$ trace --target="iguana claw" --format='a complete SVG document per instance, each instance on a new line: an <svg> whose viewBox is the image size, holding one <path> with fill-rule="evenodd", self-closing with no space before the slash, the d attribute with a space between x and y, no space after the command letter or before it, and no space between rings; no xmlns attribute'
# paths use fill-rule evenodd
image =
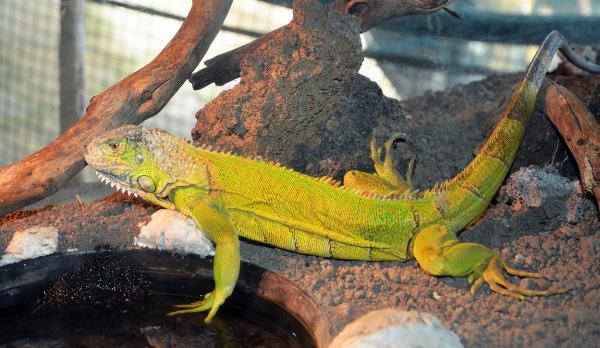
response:
<svg viewBox="0 0 600 348"><path fill-rule="evenodd" d="M415 258L421 267L430 274L441 276L466 277L471 285L470 291L473 295L482 284L487 283L491 290L502 295L514 297L522 301L525 296L546 296L566 292L566 289L550 290L531 290L509 283L503 275L503 271L515 276L533 278L542 278L542 274L514 269L505 263L496 252L480 244L467 242L461 243L456 236L446 225L432 225L422 229L415 238L413 250Z"/></svg>
<svg viewBox="0 0 600 348"><path fill-rule="evenodd" d="M508 274L521 277L536 278L543 278L542 274L533 272L529 272L515 269L509 266L499 257L494 255L490 260L485 270L478 275L474 274L468 278L472 282L471 293L475 294L478 288L485 282L488 284L491 290L502 295L509 296L522 300L527 296L547 296L566 292L566 289L548 290L536 290L528 289L512 284L505 279L502 273L504 269Z"/></svg>
<svg viewBox="0 0 600 348"><path fill-rule="evenodd" d="M351 187L364 191L376 192L385 195L398 193L413 192L412 183L412 179L413 169L416 157L412 155L409 163L406 178L402 177L396 170L394 161L392 157L392 147L395 141L407 138L406 134L399 132L395 133L385 142L383 147L377 147L375 134L374 131L370 143L370 156L375 169L375 173L366 173L355 170L347 172L344 176L344 186ZM385 149L385 154L382 153Z"/></svg>
<svg viewBox="0 0 600 348"><path fill-rule="evenodd" d="M391 135L388 140L385 141L383 148L376 146L375 132L373 132L372 138L370 144L371 156L377 175L398 187L398 190L405 191L412 191L412 180L413 168L416 158L413 154L410 159L405 178L395 170L395 163L392 156L392 148L394 143L399 140L408 138L406 134L401 132L397 132ZM383 150L385 150L384 159L382 162L381 159Z"/></svg>
<svg viewBox="0 0 600 348"><path fill-rule="evenodd" d="M196 313L205 311L209 309L211 310L203 322L210 323L213 317L216 313L221 304L219 304L214 302L214 297L213 292L206 294L202 300L197 301L187 304L177 305L173 306L176 308L180 308L180 310L174 311L167 314L169 316L192 313Z"/></svg>

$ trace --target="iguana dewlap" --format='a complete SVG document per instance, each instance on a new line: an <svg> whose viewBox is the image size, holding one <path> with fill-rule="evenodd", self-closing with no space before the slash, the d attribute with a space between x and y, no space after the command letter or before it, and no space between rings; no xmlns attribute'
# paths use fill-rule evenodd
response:
<svg viewBox="0 0 600 348"><path fill-rule="evenodd" d="M209 322L235 287L240 267L239 236L299 253L349 260L405 260L414 258L425 272L438 276L468 277L473 294L485 281L494 292L519 298L531 295L549 295L560 291L541 291L525 289L508 283L503 276L503 270L510 274L526 277L541 277L540 274L515 270L506 265L494 251L478 243L461 243L455 235L483 213L503 181L512 163L535 105L537 95L551 59L559 48L567 50L565 42L560 33L552 32L536 54L503 117L471 163L455 177L423 192L412 193L409 180L404 180L395 170L389 153L390 141L386 145L385 161L381 162L381 150L371 144L371 153L376 169L375 174L352 171L346 174L344 187L331 178L314 178L269 162L195 147L184 140L157 129L134 126L126 126L104 134L87 146L85 158L102 179L160 206L177 210L193 219L216 245L214 260L215 289L199 301L181 307L174 314L211 310L204 321ZM593 70L597 67L575 58L577 65Z"/></svg>

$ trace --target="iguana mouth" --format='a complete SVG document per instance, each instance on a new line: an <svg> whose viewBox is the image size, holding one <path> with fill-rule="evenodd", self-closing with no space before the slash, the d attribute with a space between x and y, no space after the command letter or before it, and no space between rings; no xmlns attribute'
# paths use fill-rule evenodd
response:
<svg viewBox="0 0 600 348"><path fill-rule="evenodd" d="M141 190L131 186L116 176L109 173L102 172L98 170L94 169L95 173L100 181L116 189L131 196L138 197L145 199L157 204L156 200L165 204L168 203L168 199L156 195L151 193L145 192Z"/></svg>
<svg viewBox="0 0 600 348"><path fill-rule="evenodd" d="M95 173L100 181L120 191L129 195L134 195L136 198L139 195L143 195L140 190L134 188L126 184L121 180L117 177L111 174L102 172L94 169Z"/></svg>

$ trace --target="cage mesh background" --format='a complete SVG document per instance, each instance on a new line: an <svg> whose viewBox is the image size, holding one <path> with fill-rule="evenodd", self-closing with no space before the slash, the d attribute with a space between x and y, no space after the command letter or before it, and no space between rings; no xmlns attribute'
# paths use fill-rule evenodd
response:
<svg viewBox="0 0 600 348"><path fill-rule="evenodd" d="M12 163L40 149L59 135L59 86L58 63L60 0L0 0L0 166ZM386 56L379 60L366 58L361 72L379 83L386 95L398 98L419 94L428 89L442 89L452 85L482 78L487 73L457 72L456 66L475 66L489 72L507 72L523 70L535 50L536 46L513 46L455 40L440 40L381 33L374 35L368 33L362 37L366 52L378 51L374 56ZM179 28L180 20L119 7L100 0L85 0L85 91L88 99L143 66L161 50ZM164 109L146 123L166 129L180 136L188 136L195 122L195 113L222 90L230 87L234 83L221 87L210 86L200 91L192 91L191 86L186 82ZM454 8L488 11L543 14L562 13L594 15L600 4L600 0L576 0L577 7L557 0L480 0L456 2ZM288 23L291 18L291 9L258 0L235 0L225 23L227 27L263 33ZM206 59L251 41L253 37L222 30L205 56ZM192 4L190 0L168 1L138 0L126 2L184 17ZM444 69L429 69L404 63L399 59L414 53L421 56L444 57L447 65Z"/></svg>
<svg viewBox="0 0 600 348"><path fill-rule="evenodd" d="M58 56L60 29L60 0L1 0L0 5L0 166L12 163L40 149L59 135L59 85ZM85 90L88 99L140 68L157 55L180 27L182 21L120 7L97 1L87 0L85 4ZM180 136L188 136L195 122L195 112L227 86L219 87L211 86L200 91L192 91L190 84L185 83L162 111L145 123L166 129ZM267 32L271 25L283 25L291 18L286 8L276 6L271 12L273 18L265 23L264 18L270 14L259 8L258 16L245 16L244 12L249 13L245 3L238 3L232 9L226 22L244 19L237 27L243 28L253 21L263 24L252 29ZM250 41L252 37L225 31L221 31L205 57L209 58ZM147 1L136 1L135 4L184 17L187 13L192 1Z"/></svg>

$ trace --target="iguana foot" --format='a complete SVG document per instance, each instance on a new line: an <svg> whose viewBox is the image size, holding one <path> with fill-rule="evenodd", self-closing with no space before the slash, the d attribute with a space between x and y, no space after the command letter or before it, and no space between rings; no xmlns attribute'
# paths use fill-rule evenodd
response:
<svg viewBox="0 0 600 348"><path fill-rule="evenodd" d="M416 157L412 156L410 160L405 178L396 171L394 161L392 157L392 147L395 142L401 139L406 139L407 137L406 133L397 132L391 135L389 139L384 144L383 148L377 146L376 143L375 133L374 131L370 143L370 156L374 164L375 169L378 176L389 182L397 187L397 190L412 190L412 178L413 168ZM385 152L383 162L381 159L382 153L385 148Z"/></svg>
<svg viewBox="0 0 600 348"><path fill-rule="evenodd" d="M395 164L392 158L392 146L397 140L406 138L406 134L398 132L394 134L385 142L383 147L377 147L374 133L370 143L370 156L375 168L375 173L366 173L355 170L347 172L344 177L344 186L351 187L364 191L375 192L386 195L387 194L409 192L413 191L412 184L412 177L413 169L416 157L412 156L409 163L406 178L399 174L395 168ZM384 158L382 162L382 154Z"/></svg>
<svg viewBox="0 0 600 348"><path fill-rule="evenodd" d="M214 295L214 291L205 295L203 299L198 301L193 302L188 304L176 305L173 307L181 309L167 314L169 316L184 314L195 313L202 312L211 309L207 316L204 320L205 323L210 323L212 319L217 312L218 308L224 303L225 298L220 300L214 298L218 297Z"/></svg>
<svg viewBox="0 0 600 348"><path fill-rule="evenodd" d="M534 290L521 287L508 282L503 275L503 270L511 275L530 278L543 278L543 275L539 273L529 272L515 269L509 266L498 256L494 255L489 261L486 267L483 271L471 273L468 278L469 283L472 283L470 291L473 295L484 282L488 284L491 290L502 295L509 296L522 300L527 296L546 296L563 293L567 291L566 289L548 290Z"/></svg>
<svg viewBox="0 0 600 348"><path fill-rule="evenodd" d="M468 242L460 242L456 236L446 225L432 225L424 228L416 234L413 249L414 256L421 268L432 275L441 276L466 277L471 285L471 291L473 295L484 282L488 284L491 290L502 295L510 296L522 300L526 296L547 296L566 292L566 289L550 290L533 290L521 287L510 283L504 278L503 271L519 277L542 278L541 274L514 269L509 266L492 250L480 244Z"/></svg>

